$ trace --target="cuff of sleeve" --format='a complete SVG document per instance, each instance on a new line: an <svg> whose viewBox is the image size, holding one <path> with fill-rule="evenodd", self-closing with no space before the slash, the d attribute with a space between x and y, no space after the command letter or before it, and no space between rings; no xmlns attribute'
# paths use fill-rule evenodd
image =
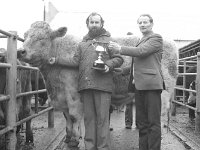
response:
<svg viewBox="0 0 200 150"><path fill-rule="evenodd" d="M107 61L106 63L105 61L105 65L107 65L111 71L113 69L112 64L111 62Z"/></svg>
<svg viewBox="0 0 200 150"><path fill-rule="evenodd" d="M59 58L55 57L55 63L53 64L58 64L59 62Z"/></svg>
<svg viewBox="0 0 200 150"><path fill-rule="evenodd" d="M122 51L122 46L120 46L119 53L119 54L123 54L122 53L123 49Z"/></svg>

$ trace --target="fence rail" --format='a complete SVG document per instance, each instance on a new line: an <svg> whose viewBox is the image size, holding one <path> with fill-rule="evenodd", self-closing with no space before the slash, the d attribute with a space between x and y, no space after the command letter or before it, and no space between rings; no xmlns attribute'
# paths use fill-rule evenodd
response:
<svg viewBox="0 0 200 150"><path fill-rule="evenodd" d="M3 125L0 126L0 135L6 134L7 140L7 146L6 146L8 150L15 150L17 141L16 140L16 126L17 126L26 122L27 123L32 119L46 112L48 112L48 127L54 127L53 111L53 107L49 107L42 110L43 111L38 111L38 93L46 92L46 89L38 90L38 77L39 79L38 73L39 69L35 67L19 66L17 66L17 41L25 42L23 41L25 40L19 37L18 38L17 32L7 32L3 30L0 29L0 33L4 35L0 35L0 38L7 38L7 63L0 63L0 68L5 68L7 69L6 73L7 81L6 79L7 84L6 89L6 94L4 95L0 94L0 104L4 101L8 101L7 107L6 124L5 126ZM37 81L36 84L36 90L17 94L16 90L17 74L17 70L20 69L27 70L32 70L37 72L37 75L35 81ZM23 119L19 121L16 120L16 108L17 98L20 97L30 95L32 95L35 94L35 112L34 114Z"/></svg>

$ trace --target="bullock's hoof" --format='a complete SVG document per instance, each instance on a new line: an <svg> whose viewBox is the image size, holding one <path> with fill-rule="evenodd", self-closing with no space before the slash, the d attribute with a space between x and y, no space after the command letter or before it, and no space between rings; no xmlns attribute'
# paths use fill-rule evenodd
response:
<svg viewBox="0 0 200 150"><path fill-rule="evenodd" d="M68 147L71 148L76 148L77 147L78 148L79 141L78 141L75 139L71 139L68 143Z"/></svg>
<svg viewBox="0 0 200 150"><path fill-rule="evenodd" d="M66 135L65 139L65 143L69 143L71 139L71 136L67 135Z"/></svg>

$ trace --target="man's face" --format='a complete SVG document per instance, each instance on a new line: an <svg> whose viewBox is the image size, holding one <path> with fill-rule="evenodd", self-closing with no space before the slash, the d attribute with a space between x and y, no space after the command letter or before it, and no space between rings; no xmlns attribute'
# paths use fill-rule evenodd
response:
<svg viewBox="0 0 200 150"><path fill-rule="evenodd" d="M147 16L142 16L138 19L138 23L140 31L144 34L146 34L152 31L153 23L151 23L149 17Z"/></svg>
<svg viewBox="0 0 200 150"><path fill-rule="evenodd" d="M95 32L101 28L102 26L101 19L99 15L95 15L97 16L90 16L88 26L89 31L91 32Z"/></svg>

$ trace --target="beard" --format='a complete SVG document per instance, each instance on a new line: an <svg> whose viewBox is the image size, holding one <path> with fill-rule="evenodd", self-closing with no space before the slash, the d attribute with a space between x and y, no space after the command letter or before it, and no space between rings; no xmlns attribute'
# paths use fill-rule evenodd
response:
<svg viewBox="0 0 200 150"><path fill-rule="evenodd" d="M102 34L103 33L105 33L105 29L101 28L93 27L94 28L90 28L88 33L91 38L94 38Z"/></svg>

